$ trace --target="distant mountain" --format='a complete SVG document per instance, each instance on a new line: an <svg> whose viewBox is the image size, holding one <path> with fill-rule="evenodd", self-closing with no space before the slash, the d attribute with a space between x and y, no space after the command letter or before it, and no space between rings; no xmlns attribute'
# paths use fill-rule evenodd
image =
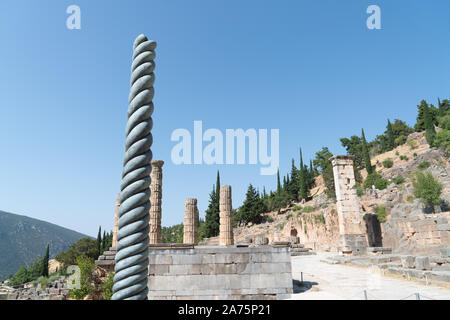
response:
<svg viewBox="0 0 450 320"><path fill-rule="evenodd" d="M29 265L39 254L42 258L45 253L46 246L50 243L50 257L53 257L62 251L66 250L70 244L77 242L80 238L89 237L85 235L54 224L24 216L0 211L0 279L5 279L9 274L14 274L21 265Z"/></svg>

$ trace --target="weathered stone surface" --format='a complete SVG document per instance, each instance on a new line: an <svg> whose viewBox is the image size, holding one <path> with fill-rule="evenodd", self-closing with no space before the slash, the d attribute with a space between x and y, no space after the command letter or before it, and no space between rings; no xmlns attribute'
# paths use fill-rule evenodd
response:
<svg viewBox="0 0 450 320"><path fill-rule="evenodd" d="M414 268L415 266L415 257L413 256L409 255L407 256L402 256L401 259L401 263L403 268Z"/></svg>
<svg viewBox="0 0 450 320"><path fill-rule="evenodd" d="M429 258L425 256L419 256L415 258L415 268L418 270L429 270L431 269L430 266Z"/></svg>
<svg viewBox="0 0 450 320"><path fill-rule="evenodd" d="M225 185L220 187L220 201L219 205L220 217L220 226L219 243L220 245L229 246L234 244L233 224L232 211L232 194L230 185Z"/></svg>
<svg viewBox="0 0 450 320"><path fill-rule="evenodd" d="M152 163L151 179L151 183L150 187L151 191L150 200L151 207L150 208L150 220L149 224L150 228L149 235L149 244L158 244L162 242L161 225L162 207L161 209L162 201L162 180L163 176L162 171L162 167L165 161L159 160L152 160L151 165Z"/></svg>
<svg viewBox="0 0 450 320"><path fill-rule="evenodd" d="M183 242L186 244L198 244L198 216L197 199L193 198L190 198L185 200L185 208L184 225Z"/></svg>
<svg viewBox="0 0 450 320"><path fill-rule="evenodd" d="M367 242L364 227L362 223L362 216L360 212L360 206L355 186L355 181L352 156L333 156L330 160L332 161L338 212L339 224L339 243L340 251L345 254L359 254L364 253L367 246Z"/></svg>
<svg viewBox="0 0 450 320"><path fill-rule="evenodd" d="M197 247L192 250L173 250L150 251L149 258L150 262L149 275L149 299L233 299L237 297L244 299L273 299L279 296L286 297L292 293L292 284L291 263L289 253L289 248L275 248L267 246L257 247ZM161 265L157 262L168 262Z"/></svg>
<svg viewBox="0 0 450 320"><path fill-rule="evenodd" d="M440 250L440 254L442 258L450 258L450 246L446 246L448 247L442 248Z"/></svg>

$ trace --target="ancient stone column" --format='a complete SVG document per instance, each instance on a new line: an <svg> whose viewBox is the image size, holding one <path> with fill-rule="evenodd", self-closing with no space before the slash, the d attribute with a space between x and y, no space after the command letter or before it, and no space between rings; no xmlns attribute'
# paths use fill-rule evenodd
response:
<svg viewBox="0 0 450 320"><path fill-rule="evenodd" d="M165 161L159 160L152 160L151 180L150 191L151 189L150 202L150 220L149 224L150 228L149 235L149 244L158 244L162 242L161 225L161 219L162 211L161 207L162 201L162 167Z"/></svg>
<svg viewBox="0 0 450 320"><path fill-rule="evenodd" d="M360 211L360 206L355 185L355 179L353 165L353 156L334 156L330 159L332 163L337 203L339 226L339 249L341 253L357 255L365 252L367 247L367 240L363 223L362 213Z"/></svg>
<svg viewBox="0 0 450 320"><path fill-rule="evenodd" d="M231 185L225 185L220 187L220 200L219 204L220 214L220 225L219 244L227 246L234 244L233 225L232 208L232 204Z"/></svg>
<svg viewBox="0 0 450 320"><path fill-rule="evenodd" d="M197 199L193 198L188 198L185 202L184 230L183 243L187 244L191 244L198 245L198 218Z"/></svg>
<svg viewBox="0 0 450 320"><path fill-rule="evenodd" d="M117 244L117 238L118 226L119 216L120 198L120 193L119 193L116 200L115 217L113 232L113 234L112 247L115 248Z"/></svg>

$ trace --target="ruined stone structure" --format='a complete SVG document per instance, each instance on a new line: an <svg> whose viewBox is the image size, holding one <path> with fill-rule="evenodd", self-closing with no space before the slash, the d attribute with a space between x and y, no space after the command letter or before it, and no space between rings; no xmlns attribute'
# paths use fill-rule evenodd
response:
<svg viewBox="0 0 450 320"><path fill-rule="evenodd" d="M185 202L184 230L183 241L186 244L191 244L198 245L198 216L197 199L193 198L188 198Z"/></svg>
<svg viewBox="0 0 450 320"><path fill-rule="evenodd" d="M161 225L161 220L162 210L161 206L162 202L162 167L165 161L159 160L154 160L150 163L152 164L151 177L151 183L150 187L151 191L150 200L150 221L149 244L157 244L162 242Z"/></svg>
<svg viewBox="0 0 450 320"><path fill-rule="evenodd" d="M229 246L234 244L233 228L232 207L232 202L231 185L225 185L220 187L220 200L219 204L220 216L220 226L219 243L220 245Z"/></svg>
<svg viewBox="0 0 450 320"><path fill-rule="evenodd" d="M339 227L339 250L344 254L360 254L366 252L367 244L365 229L355 186L355 181L352 156L333 156L331 159L333 170L337 204Z"/></svg>
<svg viewBox="0 0 450 320"><path fill-rule="evenodd" d="M118 226L119 216L120 198L120 193L119 193L116 199L115 216L114 226L113 230L113 234L112 247L115 248L117 244L117 238Z"/></svg>

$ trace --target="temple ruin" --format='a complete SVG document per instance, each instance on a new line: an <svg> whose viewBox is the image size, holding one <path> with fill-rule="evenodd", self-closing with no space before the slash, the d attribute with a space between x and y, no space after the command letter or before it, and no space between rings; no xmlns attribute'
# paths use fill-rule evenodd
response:
<svg viewBox="0 0 450 320"><path fill-rule="evenodd" d="M198 219L197 199L193 198L188 198L185 202L184 230L183 237L183 243L187 244L191 244L198 245L198 223L199 223Z"/></svg>
<svg viewBox="0 0 450 320"><path fill-rule="evenodd" d="M157 244L162 242L161 226L162 206L162 167L165 161L159 160L152 160L151 165L152 165L151 176L151 183L150 187L151 191L150 198L150 221L149 244Z"/></svg>
<svg viewBox="0 0 450 320"><path fill-rule="evenodd" d="M231 185L225 185L220 187L220 200L219 204L220 218L220 223L219 244L223 246L229 246L234 244L233 227L232 205L231 190Z"/></svg>

